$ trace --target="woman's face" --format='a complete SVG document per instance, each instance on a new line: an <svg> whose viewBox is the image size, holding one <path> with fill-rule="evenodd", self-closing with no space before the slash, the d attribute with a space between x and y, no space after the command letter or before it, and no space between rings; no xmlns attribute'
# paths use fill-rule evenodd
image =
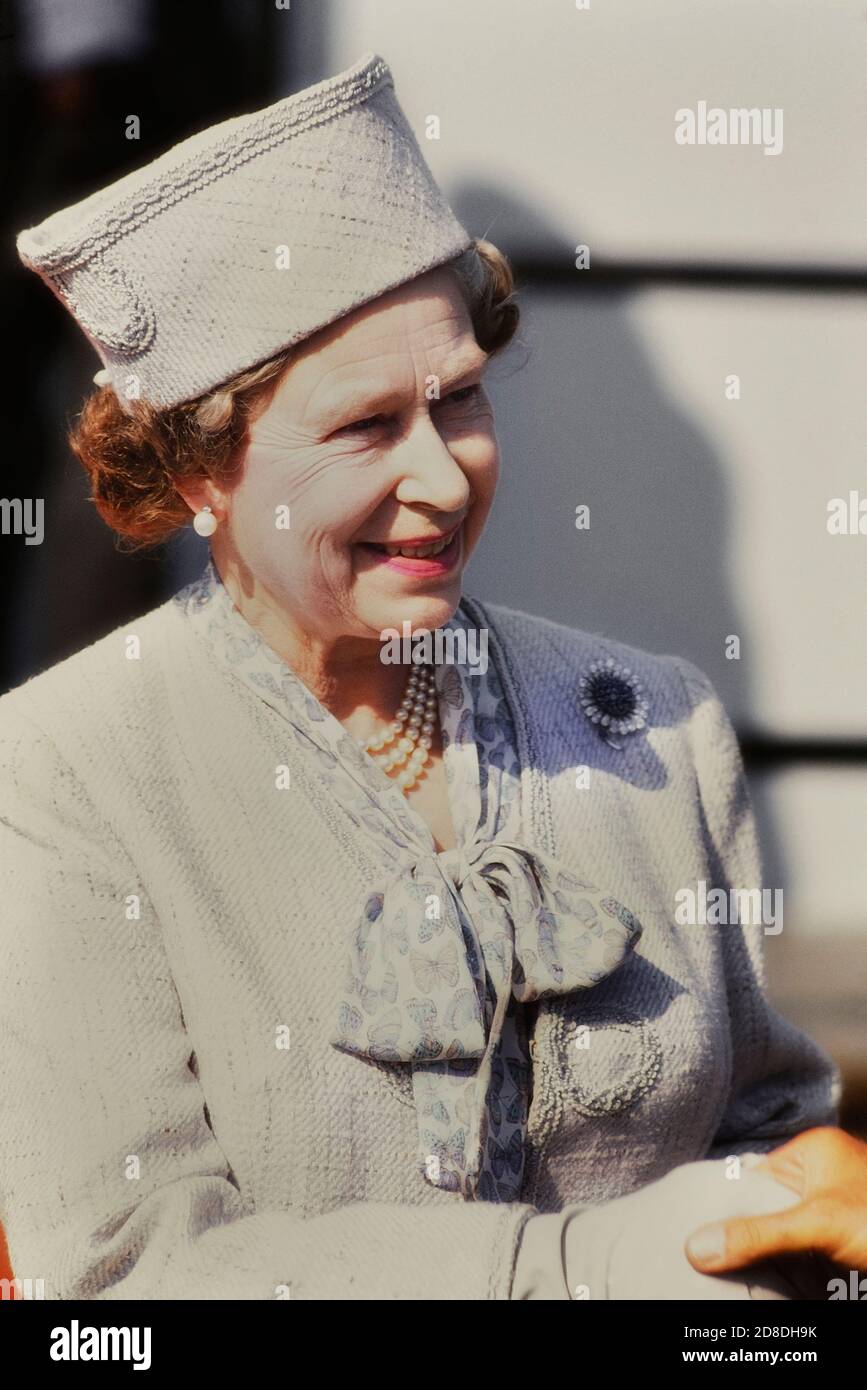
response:
<svg viewBox="0 0 867 1390"><path fill-rule="evenodd" d="M483 530L496 488L499 460L492 410L481 382L487 356L476 343L468 311L452 272L440 267L366 305L303 342L269 404L251 426L249 447L237 483L217 498L221 524L211 541L216 560L239 564L248 592L251 578L285 614L291 626L323 642L348 636L379 639L382 630L410 621L412 630L442 626L453 615L461 595L462 571ZM383 547L437 540L454 532L455 539L439 558L391 558Z"/></svg>

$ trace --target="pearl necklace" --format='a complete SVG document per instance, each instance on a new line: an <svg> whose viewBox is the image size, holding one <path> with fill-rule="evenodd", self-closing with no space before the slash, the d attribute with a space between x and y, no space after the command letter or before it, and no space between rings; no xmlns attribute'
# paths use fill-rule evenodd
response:
<svg viewBox="0 0 867 1390"><path fill-rule="evenodd" d="M403 764L407 765L393 779L406 795L419 779L425 764L429 761L437 715L437 701L433 667L425 665L413 670L409 677L405 694L394 719L382 732L358 739L358 746L372 757L387 773Z"/></svg>

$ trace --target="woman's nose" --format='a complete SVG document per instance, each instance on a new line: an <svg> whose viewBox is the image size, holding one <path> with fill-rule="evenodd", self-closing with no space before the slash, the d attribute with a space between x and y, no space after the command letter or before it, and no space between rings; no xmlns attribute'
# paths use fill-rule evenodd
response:
<svg viewBox="0 0 867 1390"><path fill-rule="evenodd" d="M401 443L397 463L399 481L395 489L395 498L404 503L424 504L443 512L458 512L465 506L470 496L470 486L466 475L450 451L430 417L424 417L415 423L411 435Z"/></svg>

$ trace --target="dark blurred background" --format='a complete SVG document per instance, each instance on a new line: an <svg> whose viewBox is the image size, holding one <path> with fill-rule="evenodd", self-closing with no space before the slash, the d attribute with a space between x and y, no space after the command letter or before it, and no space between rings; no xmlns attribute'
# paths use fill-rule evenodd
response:
<svg viewBox="0 0 867 1390"><path fill-rule="evenodd" d="M21 538L5 537L0 552L4 593L9 597L0 661L0 683L5 689L73 652L164 598L201 559L187 561L183 540L139 556L124 554L87 500L86 479L65 444L66 425L89 389L99 361L68 313L34 274L22 268L15 249L15 233L152 159L184 137L216 121L266 104L294 86L290 53L276 44L280 15L273 4L183 3L167 0L3 0L2 23L3 228L0 273L7 337L4 374L4 493L7 498L45 498L45 542L27 547ZM126 139L127 116L140 116L140 140Z"/></svg>

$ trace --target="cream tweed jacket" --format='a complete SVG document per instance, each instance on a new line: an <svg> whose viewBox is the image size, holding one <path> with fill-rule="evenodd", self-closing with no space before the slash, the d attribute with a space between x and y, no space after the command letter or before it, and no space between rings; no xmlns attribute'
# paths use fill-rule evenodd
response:
<svg viewBox="0 0 867 1390"><path fill-rule="evenodd" d="M193 587L0 698L0 957L0 1212L16 1277L44 1279L46 1298L510 1299L526 1223L573 1205L596 1207L651 1183L682 1163L771 1148L808 1126L835 1122L840 1078L829 1057L767 1005L761 925L683 926L675 922L676 893L692 885L750 888L763 883L752 812L734 732L709 680L687 660L648 653L497 604L463 598L460 620L488 630L489 656L511 710L519 754L522 841L612 890L638 916L644 931L630 959L593 989L528 1005L532 1082L519 1201L471 1200L425 1182L416 1168L416 1108L405 1068L347 1054L329 1043L343 975L346 933L370 884L365 858L332 805L318 799L280 707L201 636ZM612 748L577 702L578 679L599 659L623 663L642 683L648 721ZM263 795L264 780L288 762L301 795Z"/></svg>

